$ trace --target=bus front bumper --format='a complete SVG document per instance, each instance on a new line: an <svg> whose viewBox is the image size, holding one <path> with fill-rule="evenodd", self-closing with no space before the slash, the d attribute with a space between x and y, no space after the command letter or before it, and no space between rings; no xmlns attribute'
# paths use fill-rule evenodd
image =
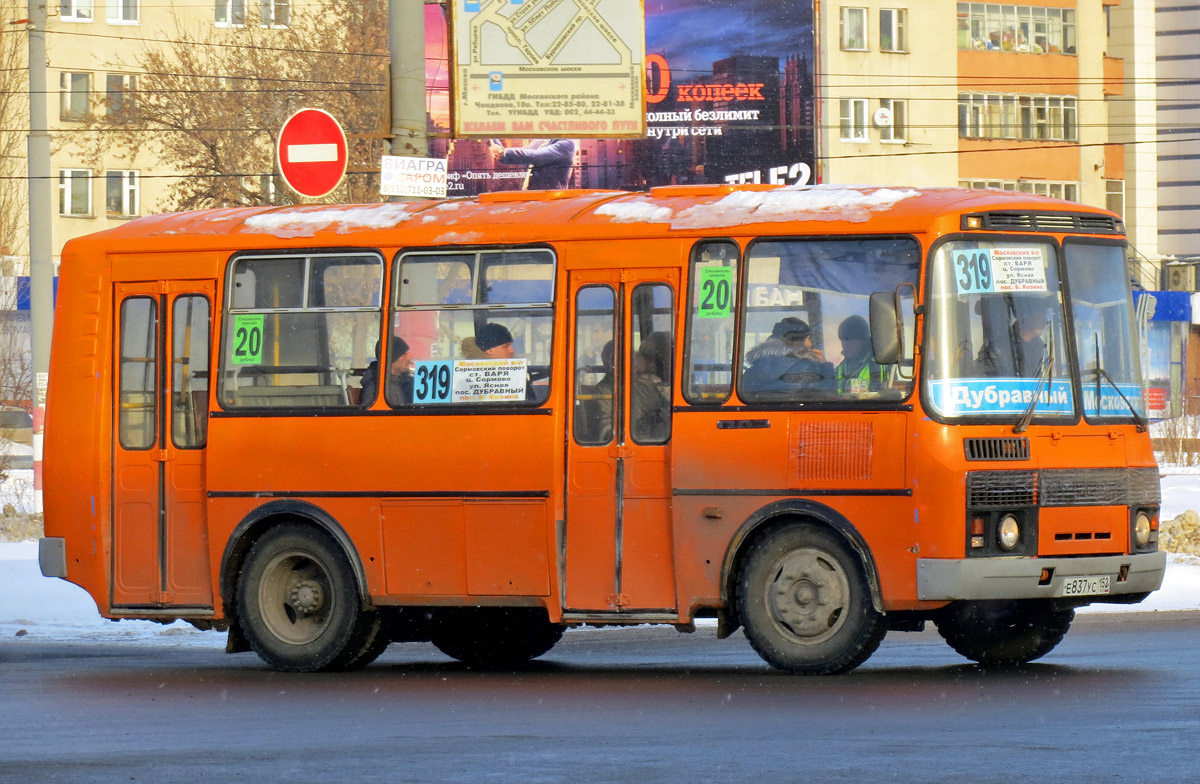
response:
<svg viewBox="0 0 1200 784"><path fill-rule="evenodd" d="M1130 555L1065 558L983 558L961 559L917 559L917 587L919 600L980 600L1054 598L1081 599L1083 603L1112 601L1112 597L1149 593L1161 587L1165 569L1166 552ZM1047 581L1042 570L1051 570Z"/></svg>

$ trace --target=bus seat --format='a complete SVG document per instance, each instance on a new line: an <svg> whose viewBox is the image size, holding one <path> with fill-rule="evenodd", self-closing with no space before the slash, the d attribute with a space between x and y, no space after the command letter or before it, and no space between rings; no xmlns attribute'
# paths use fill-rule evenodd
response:
<svg viewBox="0 0 1200 784"><path fill-rule="evenodd" d="M252 386L229 390L232 407L265 408L298 408L343 407L350 405L346 388L340 385L311 385L309 386Z"/></svg>

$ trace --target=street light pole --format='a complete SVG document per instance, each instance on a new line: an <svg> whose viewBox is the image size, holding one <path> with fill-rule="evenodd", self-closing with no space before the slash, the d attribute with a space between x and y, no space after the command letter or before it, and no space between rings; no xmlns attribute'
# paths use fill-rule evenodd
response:
<svg viewBox="0 0 1200 784"><path fill-rule="evenodd" d="M30 280L33 381L34 512L42 512L42 476L41 471L43 432L53 319L52 197L51 188L51 147L47 119L47 55L46 42L47 8L45 0L30 0L28 11L29 97L30 115L27 154Z"/></svg>
<svg viewBox="0 0 1200 784"><path fill-rule="evenodd" d="M389 0L391 73L391 154L397 156L428 157L427 123L425 106L426 96L425 67L425 0Z"/></svg>

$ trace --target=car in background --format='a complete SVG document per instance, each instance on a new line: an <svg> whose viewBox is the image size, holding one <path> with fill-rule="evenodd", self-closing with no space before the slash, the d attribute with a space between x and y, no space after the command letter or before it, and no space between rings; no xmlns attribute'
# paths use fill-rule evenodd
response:
<svg viewBox="0 0 1200 784"><path fill-rule="evenodd" d="M22 408L14 406L0 406L0 440L6 440L16 443L28 445L32 445L32 418L29 412Z"/></svg>

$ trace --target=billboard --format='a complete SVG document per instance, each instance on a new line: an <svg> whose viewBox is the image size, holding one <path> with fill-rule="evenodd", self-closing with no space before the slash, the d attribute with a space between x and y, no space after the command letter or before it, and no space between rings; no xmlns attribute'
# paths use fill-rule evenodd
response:
<svg viewBox="0 0 1200 784"><path fill-rule="evenodd" d="M527 135L577 137L644 137L644 36L642 0L575 0L466 0L451 3L453 120L455 137L519 137Z"/></svg>
<svg viewBox="0 0 1200 784"><path fill-rule="evenodd" d="M816 117L812 2L782 0L645 0L645 41L646 138L634 139L505 138L456 139L452 136L448 26L442 6L427 5L426 77L430 156L448 158L448 196L469 196L491 191L529 189L594 188L637 190L660 185L706 183L808 183L815 167Z"/></svg>

